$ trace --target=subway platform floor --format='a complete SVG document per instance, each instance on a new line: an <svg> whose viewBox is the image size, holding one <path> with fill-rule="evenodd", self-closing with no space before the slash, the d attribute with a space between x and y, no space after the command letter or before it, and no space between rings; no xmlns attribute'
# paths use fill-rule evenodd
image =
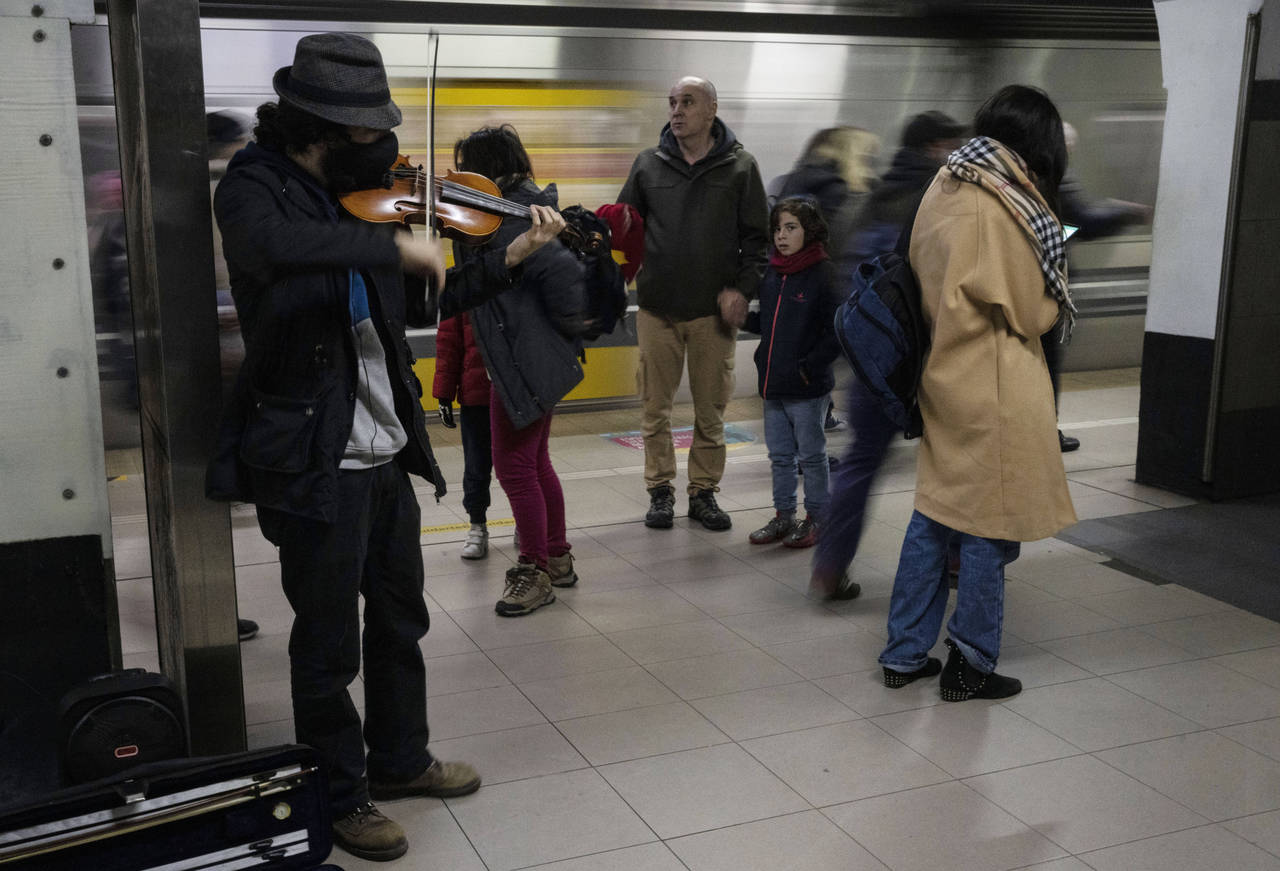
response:
<svg viewBox="0 0 1280 871"><path fill-rule="evenodd" d="M793 871L942 869L1072 871L1280 869L1280 624L1233 604L1230 576L1267 566L1276 525L1215 522L1218 508L1250 519L1275 510L1276 501L1215 506L1133 483L1138 397L1136 370L1067 376L1061 411L1063 430L1082 439L1082 449L1064 457L1080 524L1054 539L1028 544L1008 570L1001 672L1022 679L1024 691L1005 702L941 703L935 678L892 691L882 686L877 665L900 543L912 508L915 445L896 442L873 491L867 527L853 571L864 592L853 602L824 603L806 597L809 552L749 545L746 535L773 515L759 401L735 400L728 414L733 439L719 503L733 514L733 530L713 534L681 516L670 531L646 529L641 455L627 435L639 426L636 409L558 415L550 450L563 482L580 583L531 616L504 620L492 612L513 555L509 506L494 483L491 552L484 561L462 561L461 452L455 431L430 426L451 490L438 505L422 485L423 548L432 629L424 640L433 753L474 763L485 780L478 794L456 799L408 799L379 805L409 833L410 853L393 865L365 862L335 848L331 861L348 870L381 867L559 871ZM291 612L279 589L277 553L259 534L251 507L232 508L240 614L261 624L260 636L241 645L249 745L259 747L292 741L286 648ZM113 531L126 666L157 666L144 506L135 452L111 452ZM1203 566L1196 591L1150 565L1139 571L1106 547L1083 547L1127 517L1140 517ZM1244 542L1250 560L1213 559ZM830 446L837 453L849 433L836 432Z"/></svg>

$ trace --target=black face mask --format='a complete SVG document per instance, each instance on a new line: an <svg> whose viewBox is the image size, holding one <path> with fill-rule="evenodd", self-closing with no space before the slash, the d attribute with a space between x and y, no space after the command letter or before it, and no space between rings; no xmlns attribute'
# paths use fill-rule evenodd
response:
<svg viewBox="0 0 1280 871"><path fill-rule="evenodd" d="M348 140L339 144L331 145L324 156L323 169L331 189L337 194L382 187L390 187L389 170L399 155L398 140L393 132L389 131L376 141L366 144L358 144Z"/></svg>

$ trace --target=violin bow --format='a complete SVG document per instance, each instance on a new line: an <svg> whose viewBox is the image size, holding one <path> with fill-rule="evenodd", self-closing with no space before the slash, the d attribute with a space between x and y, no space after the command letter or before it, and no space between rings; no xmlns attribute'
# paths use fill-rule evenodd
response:
<svg viewBox="0 0 1280 871"><path fill-rule="evenodd" d="M439 33L433 29L428 32L428 52L431 56L431 67L429 77L429 98L427 110L427 135L428 169L426 179L427 225L429 234L436 234L433 218L435 214L435 181L434 162L435 158L434 137L435 102L437 65L438 61ZM436 288L434 320L437 331L440 323L440 296L445 288Z"/></svg>

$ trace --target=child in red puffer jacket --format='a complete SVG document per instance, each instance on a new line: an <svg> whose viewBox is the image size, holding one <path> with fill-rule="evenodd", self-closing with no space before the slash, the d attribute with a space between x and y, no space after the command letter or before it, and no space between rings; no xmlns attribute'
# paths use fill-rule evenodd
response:
<svg viewBox="0 0 1280 871"><path fill-rule="evenodd" d="M472 523L460 555L464 559L483 559L488 552L487 510L489 506L492 463L489 404L490 380L475 342L471 322L466 312L439 322L436 343L436 366L432 392L438 401L441 420L446 427L456 427L451 404L455 399L459 402L462 443L464 456L463 505Z"/></svg>

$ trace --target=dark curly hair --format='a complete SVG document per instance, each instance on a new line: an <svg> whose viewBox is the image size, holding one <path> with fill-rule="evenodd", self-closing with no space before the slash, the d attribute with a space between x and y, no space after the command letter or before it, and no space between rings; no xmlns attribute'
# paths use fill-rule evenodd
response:
<svg viewBox="0 0 1280 871"><path fill-rule="evenodd" d="M783 211L789 213L797 219L805 233L805 246L817 242L825 244L829 237L828 226L822 214L820 206L809 197L788 197L777 202L770 211L770 236L776 234L780 223L780 216Z"/></svg>
<svg viewBox="0 0 1280 871"><path fill-rule="evenodd" d="M500 126L486 126L457 141L454 148L454 163L458 170L477 173L491 179L504 191L526 180L534 178L531 160L514 127L508 123Z"/></svg>
<svg viewBox="0 0 1280 871"><path fill-rule="evenodd" d="M1057 109L1046 93L1038 88L1022 85L1008 85L993 94L977 112L973 125L974 136L986 136L996 140L1019 155L1034 175L1034 183L1054 211L1058 211L1057 194L1068 160L1062 121Z"/></svg>
<svg viewBox="0 0 1280 871"><path fill-rule="evenodd" d="M340 142L347 139L346 130L343 125L320 118L285 101L263 103L257 110L257 123L253 131L256 142L263 147L285 153L305 151L312 144L323 142Z"/></svg>

